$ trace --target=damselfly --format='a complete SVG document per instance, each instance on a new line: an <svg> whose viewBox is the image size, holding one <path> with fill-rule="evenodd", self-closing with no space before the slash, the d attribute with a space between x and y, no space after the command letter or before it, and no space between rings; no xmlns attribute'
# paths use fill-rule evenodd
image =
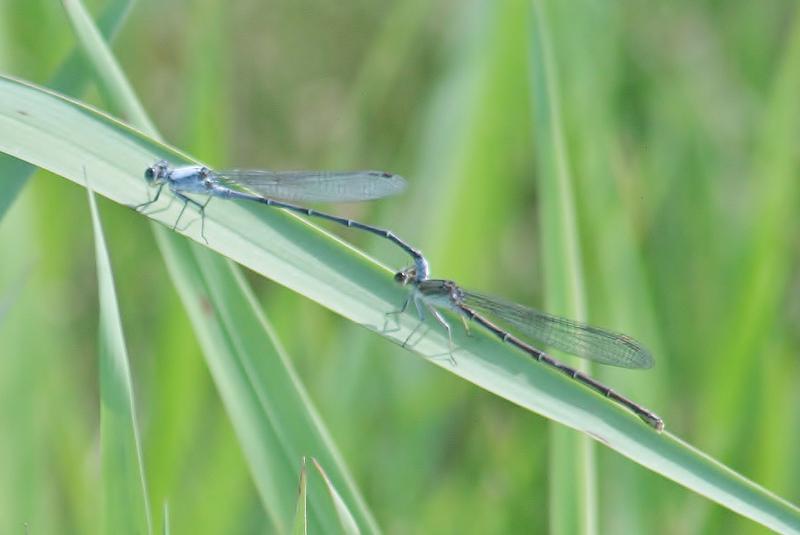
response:
<svg viewBox="0 0 800 535"><path fill-rule="evenodd" d="M376 199L396 194L404 190L405 182L399 175L378 171L333 172L329 171L281 171L259 170L213 170L203 166L190 166L174 168L165 161L161 160L146 169L144 175L149 185L158 188L153 199L136 207L138 211L157 201L165 185L184 204L173 226L175 230L188 204L198 207L201 217L201 235L204 239L205 208L212 198L249 200L299 213L306 216L324 219L348 227L366 231L391 241L411 256L417 271L427 278L428 264L421 252L400 238L391 231L293 204L293 202L350 202ZM191 198L187 194L206 195L207 199L203 204Z"/></svg>
<svg viewBox="0 0 800 535"><path fill-rule="evenodd" d="M490 317L547 347L604 364L628 368L650 368L653 364L652 356L640 343L628 336L542 312L517 304L465 290L452 281L419 277L413 267L395 274L395 280L399 283L412 286L412 290L399 312L404 312L411 301L415 305L420 322L406 339L407 343L424 319L426 309L448 333L452 353L452 340L451 327L439 309L447 309L458 313L464 322L465 329L469 332L468 320L474 321L488 330L501 340L523 351L538 361L552 367L606 397L630 410L655 429L662 432L664 425L663 420L652 412L581 372L564 364L488 319Z"/></svg>

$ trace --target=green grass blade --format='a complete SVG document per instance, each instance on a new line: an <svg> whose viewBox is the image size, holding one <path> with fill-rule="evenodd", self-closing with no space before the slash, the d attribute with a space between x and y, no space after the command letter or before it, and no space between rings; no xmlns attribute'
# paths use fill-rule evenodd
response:
<svg viewBox="0 0 800 535"><path fill-rule="evenodd" d="M107 46L99 46L105 43L102 35L79 0L62 0L63 5L89 64L94 71L98 82L98 87L106 102L124 118L130 123L138 125L144 131L155 131L155 128L133 90L126 77Z"/></svg>
<svg viewBox="0 0 800 535"><path fill-rule="evenodd" d="M307 465L305 456L302 461L299 484L298 485L298 493L296 509L292 533L295 535L306 535L308 523L307 514Z"/></svg>
<svg viewBox="0 0 800 535"><path fill-rule="evenodd" d="M533 0L532 29L530 56L535 133L535 149L537 157L542 211L541 215L542 243L547 309L562 316L586 320L585 294L580 246L571 173L563 130L557 74L544 1ZM594 447L588 438L561 427L552 427L550 439L550 527L554 533L597 533L596 465ZM588 363L570 359L570 364L585 372L589 371Z"/></svg>
<svg viewBox="0 0 800 535"><path fill-rule="evenodd" d="M136 415L133 386L117 301L110 261L93 192L88 190L95 240L100 306L99 346L100 364L100 428L102 471L104 486L104 530L108 533L152 533L151 516Z"/></svg>
<svg viewBox="0 0 800 535"><path fill-rule="evenodd" d="M456 328L453 339L458 348L458 367L447 364L448 338L432 323L424 338L413 349L452 373L521 406L586 433L638 463L760 523L780 531L800 531L800 510L666 433L658 434L623 410L556 373L524 357L475 328L470 338ZM291 215L242 204L221 202L209 206L207 226L208 247L366 327L400 343L418 323L414 314L401 315L399 330L385 324L385 313L397 307L407 294L391 280L390 272L330 235ZM84 185L82 167L86 165L93 188L116 202L130 205L141 201L146 192L139 173L155 157L164 157L176 163L193 162L190 158L90 108L34 86L0 76L0 150ZM178 211L152 215L171 225ZM197 239L197 225L182 232Z"/></svg>
<svg viewBox="0 0 800 535"><path fill-rule="evenodd" d="M213 164L220 164L226 160L226 152L232 136L228 123L230 113L229 82L233 76L229 71L231 66L225 61L231 41L226 31L230 24L230 7L228 3L220 0L204 0L197 4L190 23L196 31L192 32L189 47L200 52L194 56L186 77L193 82L186 87L186 106L184 128L181 137L194 154L201 154Z"/></svg>
<svg viewBox="0 0 800 535"><path fill-rule="evenodd" d="M317 460L312 457L312 462L324 481L325 486L330 498L334 505L340 521L340 527L343 532L349 535L358 535L360 531L355 519L333 483Z"/></svg>
<svg viewBox="0 0 800 535"><path fill-rule="evenodd" d="M0 176L4 177L3 187L0 191L0 220L36 168L30 165L4 154L0 154ZM55 74L47 85L58 92L69 95L77 95L84 87L88 79L87 69L82 55L77 50L73 50ZM111 0L98 20L98 28L102 36L108 39L113 38L130 10L133 0Z"/></svg>
<svg viewBox="0 0 800 535"><path fill-rule="evenodd" d="M165 502L163 507L162 520L162 535L170 535L171 531L170 525L169 506L167 502Z"/></svg>

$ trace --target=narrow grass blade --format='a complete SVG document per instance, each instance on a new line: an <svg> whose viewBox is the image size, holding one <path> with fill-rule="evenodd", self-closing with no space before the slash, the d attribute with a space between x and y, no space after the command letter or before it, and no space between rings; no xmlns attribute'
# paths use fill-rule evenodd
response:
<svg viewBox="0 0 800 535"><path fill-rule="evenodd" d="M298 485L298 495L294 523L292 531L293 535L306 535L308 526L307 511L307 466L306 459L304 456L302 461L299 484Z"/></svg>
<svg viewBox="0 0 800 535"><path fill-rule="evenodd" d="M330 497L334 505L340 520L340 527L343 532L350 535L356 535L360 533L355 519L333 483L317 460L312 457L312 462L319 473L322 477Z"/></svg>
<svg viewBox="0 0 800 535"><path fill-rule="evenodd" d="M541 202L542 254L544 265L547 309L557 314L581 320L586 318L585 294L580 246L571 173L564 135L560 106L560 97L549 26L544 0L533 0L531 40L529 47L535 134ZM593 444L586 438L561 427L552 427L550 441L550 526L553 533L597 533L597 512L596 465ZM585 372L589 371L589 363L568 359L570 364Z"/></svg>
<svg viewBox="0 0 800 535"><path fill-rule="evenodd" d="M108 533L152 533L151 517L136 415L133 387L114 285L113 277L94 195L88 190L95 238L100 304L99 346L100 364L100 425L102 472L104 487L103 497L104 530Z"/></svg>
<svg viewBox="0 0 800 535"><path fill-rule="evenodd" d="M230 102L231 82L234 78L233 67L227 60L231 43L228 30L232 25L230 5L223 0L206 0L196 4L190 15L190 24L195 30L188 35L191 41L186 45L197 52L191 56L191 62L186 77L192 80L192 84L186 84L184 91L186 106L185 116L187 117L181 137L194 154L202 154L204 158L215 164L227 161L226 156L233 137L229 123L232 112Z"/></svg>
<svg viewBox="0 0 800 535"><path fill-rule="evenodd" d="M127 121L138 126L144 131L154 131L155 129L124 74L107 46L97 46L105 41L89 15L79 0L61 0L75 30L75 34L79 41L89 64L94 71L98 81L106 80L110 83L99 83L98 87L104 98L108 102L112 109L118 110Z"/></svg>
<svg viewBox="0 0 800 535"><path fill-rule="evenodd" d="M163 506L162 521L162 531L163 535L170 535L171 531L170 524L169 506L166 501Z"/></svg>

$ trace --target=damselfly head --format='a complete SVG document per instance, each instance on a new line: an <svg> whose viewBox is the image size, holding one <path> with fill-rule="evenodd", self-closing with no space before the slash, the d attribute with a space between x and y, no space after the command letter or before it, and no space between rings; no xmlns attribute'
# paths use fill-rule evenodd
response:
<svg viewBox="0 0 800 535"><path fill-rule="evenodd" d="M163 160L160 160L145 170L144 176L149 185L153 186L165 183L169 170L169 166L167 162Z"/></svg>
<svg viewBox="0 0 800 535"><path fill-rule="evenodd" d="M415 282L417 278L416 275L416 271L415 267L410 267L398 272L394 276L394 280L402 285L407 285L407 284Z"/></svg>

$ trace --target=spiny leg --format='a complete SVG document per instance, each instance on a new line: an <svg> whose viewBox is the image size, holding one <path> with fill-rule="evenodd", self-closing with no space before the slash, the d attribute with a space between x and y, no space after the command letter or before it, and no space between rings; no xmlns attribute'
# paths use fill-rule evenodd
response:
<svg viewBox="0 0 800 535"><path fill-rule="evenodd" d="M472 335L469 323L469 322L464 314L459 314L461 320L465 330L467 336L472 336Z"/></svg>
<svg viewBox="0 0 800 535"><path fill-rule="evenodd" d="M174 232L177 228L178 224L184 213L188 204L192 200L182 194L176 192L175 196L183 201L183 205L179 214L172 227L172 229Z"/></svg>
<svg viewBox="0 0 800 535"><path fill-rule="evenodd" d="M201 224L201 236L207 245L208 241L206 238L204 230L205 228L205 210L207 206L210 202L213 196L209 196L205 202L200 208Z"/></svg>
<svg viewBox="0 0 800 535"><path fill-rule="evenodd" d="M159 198L162 190L163 190L164 184L160 184L153 199L141 204L134 206L135 211L140 211L150 205L156 202ZM149 198L149 192L148 195Z"/></svg>
<svg viewBox="0 0 800 535"><path fill-rule="evenodd" d="M456 366L457 364L453 355L454 347L452 336L452 332L451 328L449 324L441 314L441 313L430 305L428 307L433 316L436 320L439 323L446 329L448 337L449 347L449 359L452 365Z"/></svg>
<svg viewBox="0 0 800 535"><path fill-rule="evenodd" d="M211 196L209 196L205 203L201 204L193 199L192 199L181 193L175 192L175 196L183 201L183 208L172 226L172 230L178 229L178 223L186 210L186 206L190 204L194 205L200 213L200 236L204 242L208 243L205 233L206 213L206 207L211 200ZM182 232L188 228L188 225L180 230Z"/></svg>

